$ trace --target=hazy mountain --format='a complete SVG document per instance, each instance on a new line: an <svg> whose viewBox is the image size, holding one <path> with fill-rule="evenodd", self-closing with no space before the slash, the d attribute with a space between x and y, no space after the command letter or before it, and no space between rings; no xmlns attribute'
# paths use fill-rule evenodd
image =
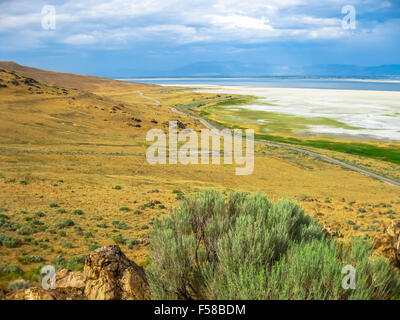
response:
<svg viewBox="0 0 400 320"><path fill-rule="evenodd" d="M160 70L149 70L145 71L145 67L141 70L132 71L131 76L139 76L150 77L154 76L177 77L242 77L251 76L255 77L276 76L291 76L314 77L329 77L350 78L354 77L373 78L393 78L400 77L400 65L364 66L333 64L319 65L297 66L298 67L256 63L244 63L236 61L201 61L194 63L185 65L179 68ZM119 75L124 77L127 73L125 69L124 75Z"/></svg>

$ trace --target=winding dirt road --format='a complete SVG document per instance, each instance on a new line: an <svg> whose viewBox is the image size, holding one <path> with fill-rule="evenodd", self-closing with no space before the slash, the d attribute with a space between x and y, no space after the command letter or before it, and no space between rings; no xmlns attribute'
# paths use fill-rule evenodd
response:
<svg viewBox="0 0 400 320"><path fill-rule="evenodd" d="M154 98L143 95L144 94L140 91L137 91L141 97L145 98L146 99L150 100L154 102L159 106L161 105L161 102L158 100Z"/></svg>

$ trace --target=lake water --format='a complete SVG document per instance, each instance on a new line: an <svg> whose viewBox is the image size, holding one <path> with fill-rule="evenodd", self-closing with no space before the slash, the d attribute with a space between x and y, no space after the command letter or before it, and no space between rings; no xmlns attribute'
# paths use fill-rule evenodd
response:
<svg viewBox="0 0 400 320"><path fill-rule="evenodd" d="M363 80L341 79L313 79L291 78L276 77L264 78L253 78L249 77L245 78L211 78L143 78L121 79L120 80L132 82L137 82L153 84L166 85L205 86L230 86L251 87L274 88L299 88L322 89L351 90L364 90L387 91L400 91L400 81L380 80L371 80L367 79Z"/></svg>

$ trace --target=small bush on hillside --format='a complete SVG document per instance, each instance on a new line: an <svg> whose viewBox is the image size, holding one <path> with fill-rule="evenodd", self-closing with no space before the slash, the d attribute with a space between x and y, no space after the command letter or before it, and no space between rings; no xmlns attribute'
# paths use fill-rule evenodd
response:
<svg viewBox="0 0 400 320"><path fill-rule="evenodd" d="M73 248L73 244L70 242L64 242L60 245L64 248L68 248L69 249Z"/></svg>
<svg viewBox="0 0 400 320"><path fill-rule="evenodd" d="M57 270L63 269L78 270L83 270L83 266L85 259L85 255L77 255L79 256L74 256L68 261L65 257L61 256L57 256L55 259L51 260L50 264L54 266Z"/></svg>
<svg viewBox="0 0 400 320"><path fill-rule="evenodd" d="M18 265L14 264L1 263L0 266L0 277L1 275L18 274L22 274L23 272L23 271Z"/></svg>
<svg viewBox="0 0 400 320"><path fill-rule="evenodd" d="M184 195L179 193L178 195L177 193L176 200L181 200L185 199Z"/></svg>
<svg viewBox="0 0 400 320"><path fill-rule="evenodd" d="M22 263L26 264L30 263L34 263L43 262L44 260L41 256L35 255L25 255L17 259Z"/></svg>
<svg viewBox="0 0 400 320"><path fill-rule="evenodd" d="M159 299L390 299L399 293L400 280L390 264L382 257L371 258L373 248L370 241L357 237L349 245L341 245L335 240L324 235L322 228L293 201L288 199L273 203L260 193L250 194L239 192L232 193L226 198L217 191L208 190L185 199L170 217L160 221L155 221L153 230L150 234L150 263L146 270L149 281L152 297ZM345 265L350 265L356 268L356 290L344 290L340 284L344 276L341 272Z"/></svg>
<svg viewBox="0 0 400 320"><path fill-rule="evenodd" d="M2 245L6 247L7 248L14 248L18 247L21 243L21 240L17 238L15 238L9 237L3 234L0 234L0 245Z"/></svg>
<svg viewBox="0 0 400 320"><path fill-rule="evenodd" d="M26 281L22 279L18 280L16 280L9 283L8 285L8 289L11 290L25 289L30 287L32 284L28 281Z"/></svg>
<svg viewBox="0 0 400 320"><path fill-rule="evenodd" d="M31 235L33 232L32 228L26 227L22 227L18 229L17 232L20 235Z"/></svg>
<svg viewBox="0 0 400 320"><path fill-rule="evenodd" d="M84 232L83 235L85 238L94 238L93 234L90 232Z"/></svg>
<svg viewBox="0 0 400 320"><path fill-rule="evenodd" d="M104 222L101 223L97 225L97 226L101 228L107 228L107 224Z"/></svg>
<svg viewBox="0 0 400 320"><path fill-rule="evenodd" d="M134 246L140 244L140 241L137 239L126 239L126 241L125 242L128 248L129 249L133 249Z"/></svg>
<svg viewBox="0 0 400 320"><path fill-rule="evenodd" d="M61 232L60 230L57 234L62 237L66 237L67 235L67 233L66 232L61 230Z"/></svg>
<svg viewBox="0 0 400 320"><path fill-rule="evenodd" d="M126 244L126 240L128 239L122 238L124 237L120 234L117 235L117 236L113 238L114 242L117 244Z"/></svg>
<svg viewBox="0 0 400 320"><path fill-rule="evenodd" d="M61 229L67 227L74 226L74 222L70 219L66 219L66 220L59 222L57 222L55 223L55 227Z"/></svg>
<svg viewBox="0 0 400 320"><path fill-rule="evenodd" d="M99 248L101 248L101 245L100 245L96 243L92 244L89 244L88 249L89 251L93 251Z"/></svg>
<svg viewBox="0 0 400 320"><path fill-rule="evenodd" d="M40 211L39 211L37 212L35 212L35 216L40 217L38 218L43 217L46 215L42 212Z"/></svg>

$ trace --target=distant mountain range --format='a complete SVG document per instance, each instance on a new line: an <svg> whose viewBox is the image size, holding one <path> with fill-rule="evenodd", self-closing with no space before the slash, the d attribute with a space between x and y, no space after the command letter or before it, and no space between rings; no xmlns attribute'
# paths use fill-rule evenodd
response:
<svg viewBox="0 0 400 320"><path fill-rule="evenodd" d="M143 69L139 70L131 69L124 70L123 74L117 75L120 77L155 77L153 76L162 77L244 77L248 76L257 77L280 76L320 77L327 78L327 77L344 78L400 78L400 65L363 66L339 64L327 64L313 65L294 67L280 66L267 64L244 63L233 61L220 62L218 61L203 61L189 64L179 68L169 70L155 71Z"/></svg>
<svg viewBox="0 0 400 320"><path fill-rule="evenodd" d="M363 66L339 64L325 64L291 67L268 64L252 63L243 63L235 61L203 61L185 65L179 68L166 68L160 71L156 66L138 65L125 66L124 68L116 67L112 73L105 74L100 68L98 72L92 75L103 77L112 78L139 78L143 77L147 78L162 77L281 77L328 78L364 78L387 79L400 79L400 64L373 66ZM10 61L0 61L0 67L4 67L18 72L22 68L24 71L31 70L31 76L42 71L39 69L25 67ZM46 70L46 77L50 74Z"/></svg>

